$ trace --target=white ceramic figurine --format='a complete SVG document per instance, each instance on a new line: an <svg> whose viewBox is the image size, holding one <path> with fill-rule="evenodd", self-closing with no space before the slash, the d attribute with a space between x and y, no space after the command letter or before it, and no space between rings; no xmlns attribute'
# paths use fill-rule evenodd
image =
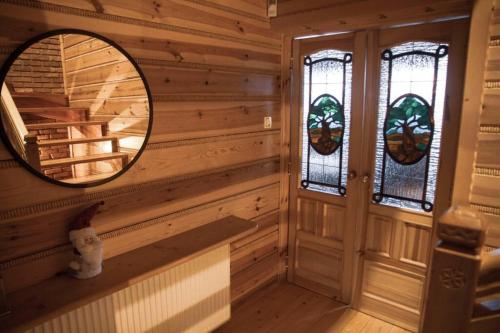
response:
<svg viewBox="0 0 500 333"><path fill-rule="evenodd" d="M103 247L102 242L97 235L94 228L91 228L90 221L97 211L99 206L103 204L102 201L91 206L81 213L70 226L69 237L73 247L76 258L70 262L68 271L70 275L79 279L86 279L94 277L102 272L102 261Z"/></svg>

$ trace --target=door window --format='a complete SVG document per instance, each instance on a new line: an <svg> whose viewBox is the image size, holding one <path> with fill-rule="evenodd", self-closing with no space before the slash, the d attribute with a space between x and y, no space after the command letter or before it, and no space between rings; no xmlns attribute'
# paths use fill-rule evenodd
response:
<svg viewBox="0 0 500 333"><path fill-rule="evenodd" d="M375 163L374 192L372 198L373 202L396 207L429 212L433 209L438 171L442 126L445 103L445 94L448 57L448 45L429 42L409 42L381 51L381 70L377 130L377 137Z"/></svg>
<svg viewBox="0 0 500 333"><path fill-rule="evenodd" d="M344 196L346 196L347 171L349 144L349 137L351 106L352 63L352 53L331 49L321 51L304 57L303 92L302 150L302 161L301 186L306 189Z"/></svg>

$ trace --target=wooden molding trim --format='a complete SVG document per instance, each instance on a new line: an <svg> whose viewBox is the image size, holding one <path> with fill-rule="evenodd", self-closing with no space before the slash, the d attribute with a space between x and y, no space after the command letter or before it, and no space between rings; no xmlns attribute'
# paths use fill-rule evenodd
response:
<svg viewBox="0 0 500 333"><path fill-rule="evenodd" d="M486 80L485 83L485 88L500 88L500 80Z"/></svg>
<svg viewBox="0 0 500 333"><path fill-rule="evenodd" d="M485 133L500 134L500 124L486 124L480 126L480 133Z"/></svg>
<svg viewBox="0 0 500 333"><path fill-rule="evenodd" d="M180 61L164 60L145 58L134 58L139 65L152 66L168 67L183 68L223 72L248 73L265 75L276 76L280 76L280 70L269 70L256 68L246 67L242 67L228 66L199 63L186 62Z"/></svg>
<svg viewBox="0 0 500 333"><path fill-rule="evenodd" d="M148 150L152 150L168 148L181 146L198 144L229 141L229 140L247 138L264 136L273 135L278 135L280 132L279 129L263 131L234 134L221 135L217 136L191 139L187 139L172 141L168 141L152 143L147 144L146 149Z"/></svg>
<svg viewBox="0 0 500 333"><path fill-rule="evenodd" d="M63 199L53 201L49 201L36 204L3 211L0 212L0 224L4 221L25 216L41 214L50 210L60 209L71 206L75 206L96 201L100 201L112 197L128 193L148 191L176 183L221 172L234 171L238 170L244 172L256 165L279 161L279 156L268 158L223 168L211 169L206 171L159 180L137 184L106 190L74 196Z"/></svg>
<svg viewBox="0 0 500 333"><path fill-rule="evenodd" d="M171 220L179 217L191 214L204 209L220 205L233 200L252 195L254 193L274 187L279 185L279 181L271 184L256 188L252 190L237 194L227 198L224 198L200 205L192 207L144 221L104 233L98 236L103 240L115 238L127 233L139 230L156 224L167 223ZM71 250L71 244L67 243L52 248L0 263L0 271L22 264L24 264L43 259L49 256L62 252ZM257 220L263 216L268 216L270 212L257 216L251 220ZM275 210L274 213L279 210Z"/></svg>
<svg viewBox="0 0 500 333"><path fill-rule="evenodd" d="M500 38L498 38L498 36L496 37L492 37L489 43L489 46L492 47L500 46Z"/></svg>
<svg viewBox="0 0 500 333"><path fill-rule="evenodd" d="M226 35L198 30L190 28L181 27L169 24L149 21L133 18L118 15L101 13L94 11L77 8L31 0L3 0L2 2L14 5L21 6L43 10L71 15L93 18L108 21L152 28L194 35L244 44L279 50L281 49L280 45L243 39Z"/></svg>
<svg viewBox="0 0 500 333"><path fill-rule="evenodd" d="M128 226L114 230L98 235L103 240L117 237L126 233L135 231L157 224L161 223L165 223L172 219L183 216L188 215L207 208L211 208L227 202L247 196L249 196L260 191L266 190L279 185L279 182L275 182L270 184L253 189L254 190L247 191L224 198L207 203L185 209L176 212L140 222L139 223Z"/></svg>
<svg viewBox="0 0 500 333"><path fill-rule="evenodd" d="M480 175L495 176L500 177L500 169L488 168L476 167L475 170L475 174Z"/></svg>
<svg viewBox="0 0 500 333"><path fill-rule="evenodd" d="M14 52L15 48L16 47L0 47L0 54L3 54L8 55Z"/></svg>
<svg viewBox="0 0 500 333"><path fill-rule="evenodd" d="M254 67L245 67L229 66L201 63L156 59L152 58L134 57L135 61L140 65L151 66L172 67L177 68L183 68L203 70L223 72L240 73L246 73L266 75L276 76L280 76L280 71L278 70L256 68ZM15 51L16 47L0 47L0 54L9 55ZM80 70L76 70L68 73L72 74L73 73L95 69L97 67L90 67ZM115 63L125 62L126 60L118 61ZM108 66L111 63L107 63L102 66ZM103 49L97 50L102 51ZM72 46L79 45L76 44Z"/></svg>
<svg viewBox="0 0 500 333"><path fill-rule="evenodd" d="M483 213L493 215L500 216L500 207L496 207L483 205L475 203L471 203L471 207L473 207Z"/></svg>
<svg viewBox="0 0 500 333"><path fill-rule="evenodd" d="M234 14L250 18L256 20L268 23L270 22L269 18L253 14L243 11L217 3L205 0L185 0L183 1L189 2L207 7L211 7L212 8L221 10L226 12L230 12Z"/></svg>
<svg viewBox="0 0 500 333"><path fill-rule="evenodd" d="M13 168L21 167L21 166L16 160L10 159L12 160L0 160L0 169L4 169Z"/></svg>
<svg viewBox="0 0 500 333"><path fill-rule="evenodd" d="M41 260L52 255L63 252L72 250L72 245L70 243L58 246L38 252L25 256L17 258L1 263L0 264L0 271L8 269L15 266L36 261Z"/></svg>
<svg viewBox="0 0 500 333"><path fill-rule="evenodd" d="M279 102L281 98L279 95L237 95L233 94L225 95L205 95L193 94L195 95L187 94L179 94L175 95L153 95L153 102L160 102L183 101L193 102L196 101L274 101Z"/></svg>

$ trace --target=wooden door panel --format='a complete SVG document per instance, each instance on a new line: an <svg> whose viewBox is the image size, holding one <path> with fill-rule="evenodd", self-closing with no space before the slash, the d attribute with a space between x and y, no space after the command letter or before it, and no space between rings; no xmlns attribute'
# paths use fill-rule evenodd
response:
<svg viewBox="0 0 500 333"><path fill-rule="evenodd" d="M427 268L429 257L429 253L432 227L428 226L424 226L404 221L400 221L402 230L401 243L401 249L399 259L400 261L420 267Z"/></svg>
<svg viewBox="0 0 500 333"><path fill-rule="evenodd" d="M295 282L304 287L333 298L339 298L341 294L342 262L342 251L330 247L311 239L305 240L301 238L299 232L297 240L297 244L295 270Z"/></svg>
<svg viewBox="0 0 500 333"><path fill-rule="evenodd" d="M398 214L392 214L383 215L370 213L368 216L365 249L373 255L391 259L396 263L401 262L408 264L413 265L417 268L426 268L428 259L432 228L432 216L424 217L414 213Z"/></svg>
<svg viewBox="0 0 500 333"><path fill-rule="evenodd" d="M395 226L394 220L390 218L383 216L372 214L368 217L367 225L366 250L372 252L377 255L387 258L390 258L394 256L394 248Z"/></svg>
<svg viewBox="0 0 500 333"><path fill-rule="evenodd" d="M343 207L319 201L312 200L304 198L298 198L298 219L297 230L309 233L317 237L339 241L343 241L343 236L345 208Z"/></svg>
<svg viewBox="0 0 500 333"><path fill-rule="evenodd" d="M295 279L296 283L331 297L340 297L341 293L342 270L343 264L343 247L345 215L345 208L343 207L307 198L298 198L297 215L296 250L295 251L296 255L294 263Z"/></svg>
<svg viewBox="0 0 500 333"><path fill-rule="evenodd" d="M363 273L364 278L361 295L362 294L360 305L364 311L377 317L411 330L413 330L417 327L420 316L421 298L419 297L423 290L425 276L376 261L366 260L365 259Z"/></svg>

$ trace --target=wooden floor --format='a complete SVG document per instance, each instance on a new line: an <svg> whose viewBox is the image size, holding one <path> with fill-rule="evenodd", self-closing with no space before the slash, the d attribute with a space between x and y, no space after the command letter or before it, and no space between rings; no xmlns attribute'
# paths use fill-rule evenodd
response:
<svg viewBox="0 0 500 333"><path fill-rule="evenodd" d="M254 333L269 332L278 333L282 332L289 333L321 333L325 332L332 333L404 333L408 331L354 310L340 303L297 286L286 283L275 283L255 293L232 309L232 320L214 332L218 333L237 332L249 332Z"/></svg>

